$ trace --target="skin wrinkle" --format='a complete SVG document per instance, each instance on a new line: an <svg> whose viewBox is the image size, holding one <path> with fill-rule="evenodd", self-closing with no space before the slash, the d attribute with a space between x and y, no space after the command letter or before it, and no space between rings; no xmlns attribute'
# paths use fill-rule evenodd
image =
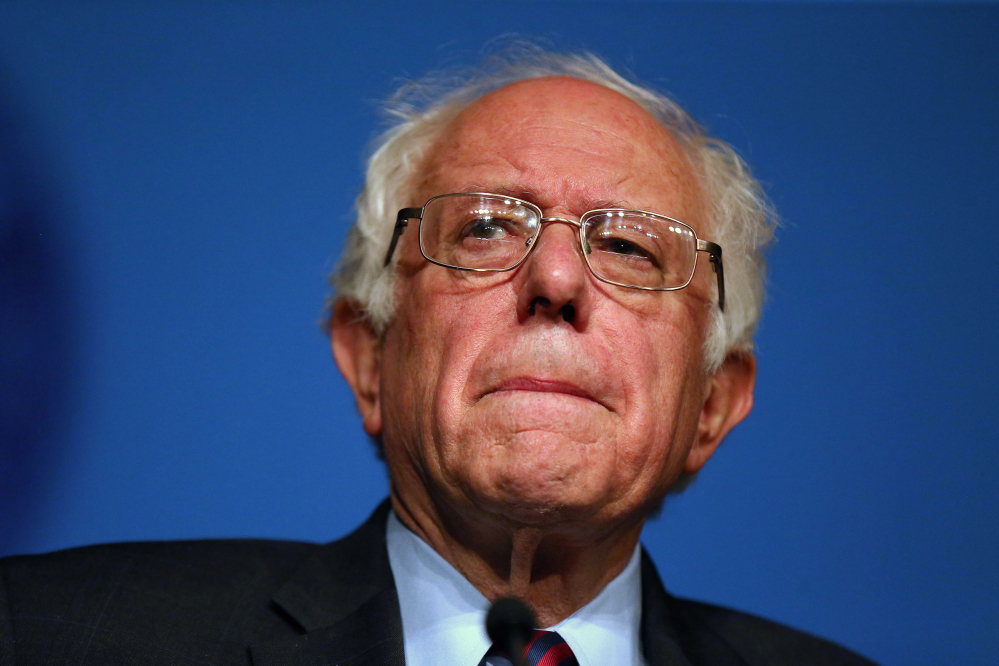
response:
<svg viewBox="0 0 999 666"><path fill-rule="evenodd" d="M668 171L664 182L682 182L697 194L696 199L703 200L703 193L695 171L685 151L671 138L673 145L664 151L670 159L661 160L657 166ZM605 140L629 147L631 154L647 147L630 135L635 129L627 118L623 120L629 131L614 131L604 128L594 128L571 118L568 124L594 135L580 152L593 158L601 157L601 152L591 147ZM538 137L533 151L548 150L562 150L567 141L557 138L564 134L560 126L549 123L536 123L523 126L517 131L521 134L530 134ZM476 154L476 161L465 165L471 168L495 165L497 161L506 163L516 171L527 172L531 169L533 155L525 155L516 160L504 155L496 155L493 160L483 160ZM459 131L447 133L435 148L428 152L432 155L455 147ZM638 123L640 129L662 134L662 129L654 119L648 117L646 122ZM576 200L567 192L561 192L560 201ZM425 185L437 175L434 171L420 184ZM464 112L456 122L460 131ZM625 176L617 185L630 180L632 176ZM622 122L622 116L618 114L613 117L618 122ZM621 206L642 209L649 209L642 206ZM605 173L616 174L613 170L607 169ZM533 201L541 207L546 208L539 201ZM670 216L668 212L654 211L663 214Z"/></svg>
<svg viewBox="0 0 999 666"><path fill-rule="evenodd" d="M479 274L442 268L423 260L413 224L398 243L397 313L382 337L374 400L362 403L369 434L384 438L393 506L401 519L490 599L515 591L534 607L543 626L554 624L593 598L628 562L644 521L682 471L696 471L743 413L719 426L706 426L704 410L715 385L703 371L703 346L712 306L710 264L700 262L690 287L674 292L650 292L613 287L596 279L585 266L574 225L547 224L526 262L508 273ZM629 207L667 214L704 231L707 211L699 181L675 139L632 101L597 85L572 79L523 81L492 92L466 108L427 155L423 179L413 202L465 188L504 193L535 202L547 216L573 218L595 207ZM547 390L493 389L517 378L574 385L588 397ZM564 304L573 303L574 317L563 318ZM343 331L334 326L334 349ZM361 397L358 380L347 379Z"/></svg>
<svg viewBox="0 0 999 666"><path fill-rule="evenodd" d="M650 309L650 299L655 299L654 292L619 288L599 280L583 266L592 287L603 297L610 299L627 308L637 310ZM713 274L704 274L712 270L706 261L699 261L691 285L682 291L690 293L696 303L684 303L690 307L690 315L699 317L707 316L716 303L710 291L710 280L714 279ZM454 282L454 290L445 292L451 294L495 288L503 282L513 279L516 271L511 271L492 273L481 273L455 270L449 272L449 276ZM400 241L398 254L405 254L404 243L412 243L416 257L410 257L411 261L399 260L398 271L400 275L410 276L423 269L426 262L419 253L419 249L415 239ZM619 202L592 202L583 212L603 207L625 207ZM576 242L576 250L579 254L580 261L584 261L578 242L578 233L573 231ZM543 240L548 231L544 231L541 236ZM455 191L474 191L468 188Z"/></svg>
<svg viewBox="0 0 999 666"><path fill-rule="evenodd" d="M561 189L559 197L564 200L574 201L580 198L578 195L574 196L570 196L565 192L570 188L569 183L566 183ZM551 126L545 126L544 129L547 135L547 133L552 130ZM512 160L506 160L515 166L519 166L517 162ZM613 171L610 169L602 169L601 172L604 173L609 173ZM548 144L554 148L560 144L553 144ZM595 151L591 151L591 155L595 155ZM558 213L560 213L563 211L559 210ZM548 213L551 214L556 214L554 213ZM546 241L549 239L545 239Z"/></svg>
<svg viewBox="0 0 999 666"><path fill-rule="evenodd" d="M551 207L551 203L544 205L545 195L535 190L524 188L518 188L511 185L495 185L487 186L483 184L473 183L455 190L455 193L479 193L483 192L509 196L533 203L544 211ZM638 205L622 200L599 199L591 201L582 207L576 218L589 211L608 208L631 209L642 209ZM631 180L631 176L624 176L614 186L619 186Z"/></svg>

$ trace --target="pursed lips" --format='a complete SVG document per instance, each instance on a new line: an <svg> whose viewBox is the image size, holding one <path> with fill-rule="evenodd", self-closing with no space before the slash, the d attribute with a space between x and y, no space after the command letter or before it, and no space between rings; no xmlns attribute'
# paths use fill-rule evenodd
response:
<svg viewBox="0 0 999 666"><path fill-rule="evenodd" d="M594 402L610 410L609 406L595 397L591 393L575 384L563 380L541 379L533 377L517 377L502 381L485 392L482 397L494 394L519 391L528 392L560 394L573 396Z"/></svg>

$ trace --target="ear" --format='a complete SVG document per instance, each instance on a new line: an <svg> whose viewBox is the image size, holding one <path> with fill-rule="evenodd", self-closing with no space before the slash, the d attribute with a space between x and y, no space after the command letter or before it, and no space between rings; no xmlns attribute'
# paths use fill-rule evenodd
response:
<svg viewBox="0 0 999 666"><path fill-rule="evenodd" d="M380 399L381 343L361 307L354 300L340 299L335 304L332 312L330 330L332 354L339 369L354 393L365 432L372 437L380 437L382 429Z"/></svg>
<svg viewBox="0 0 999 666"><path fill-rule="evenodd" d="M684 470L688 475L699 471L713 454L726 435L751 412L754 401L754 392L757 367L755 356L750 351L730 353L721 366L709 380L698 426L697 437L685 463Z"/></svg>

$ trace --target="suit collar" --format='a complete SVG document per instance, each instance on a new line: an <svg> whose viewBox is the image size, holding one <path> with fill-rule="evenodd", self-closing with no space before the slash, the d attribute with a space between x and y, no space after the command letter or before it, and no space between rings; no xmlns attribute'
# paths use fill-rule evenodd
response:
<svg viewBox="0 0 999 666"><path fill-rule="evenodd" d="M669 604L669 597L663 586L653 563L643 547L641 564L642 592L642 605L641 638L645 656L648 666L692 666L682 649L679 637L670 619Z"/></svg>
<svg viewBox="0 0 999 666"><path fill-rule="evenodd" d="M255 666L319 666L337 664L341 666L404 666L404 647L398 599L385 544L385 528L390 504L386 499L360 528L343 539L322 546L273 597L274 606L302 631L298 636L251 646L250 652ZM666 592L653 563L642 549L642 642L648 666L745 666L745 662L695 611Z"/></svg>
<svg viewBox="0 0 999 666"><path fill-rule="evenodd" d="M386 500L360 528L345 538L321 547L273 597L273 604L304 633L295 637L252 646L251 653L254 665L283 664L318 666L325 664L402 666L404 658L401 618L395 587L385 545L385 526L390 504Z"/></svg>
<svg viewBox="0 0 999 666"><path fill-rule="evenodd" d="M691 606L669 595L665 590L654 564L643 548L642 557L642 641L648 666L748 666L738 654Z"/></svg>

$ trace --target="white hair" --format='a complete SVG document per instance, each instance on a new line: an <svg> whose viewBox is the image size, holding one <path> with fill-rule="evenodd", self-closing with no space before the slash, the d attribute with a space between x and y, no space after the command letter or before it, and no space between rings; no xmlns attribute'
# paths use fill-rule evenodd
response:
<svg viewBox="0 0 999 666"><path fill-rule="evenodd" d="M716 309L704 349L706 370L712 374L731 352L751 351L764 296L765 262L763 251L773 238L776 217L763 190L741 158L724 142L708 137L683 109L666 96L627 80L593 54L552 53L532 44L519 43L487 58L481 67L457 72L436 73L403 85L384 105L392 126L377 139L368 162L365 184L355 203L356 219L349 232L343 252L329 279L333 290L326 303L330 310L337 299L346 298L357 302L378 334L384 333L394 313L394 271L383 264L398 209L417 203L409 201L428 151L459 113L484 94L519 80L566 75L595 83L628 97L656 118L678 140L697 172L710 203L709 238L723 248L726 300L724 312Z"/></svg>

